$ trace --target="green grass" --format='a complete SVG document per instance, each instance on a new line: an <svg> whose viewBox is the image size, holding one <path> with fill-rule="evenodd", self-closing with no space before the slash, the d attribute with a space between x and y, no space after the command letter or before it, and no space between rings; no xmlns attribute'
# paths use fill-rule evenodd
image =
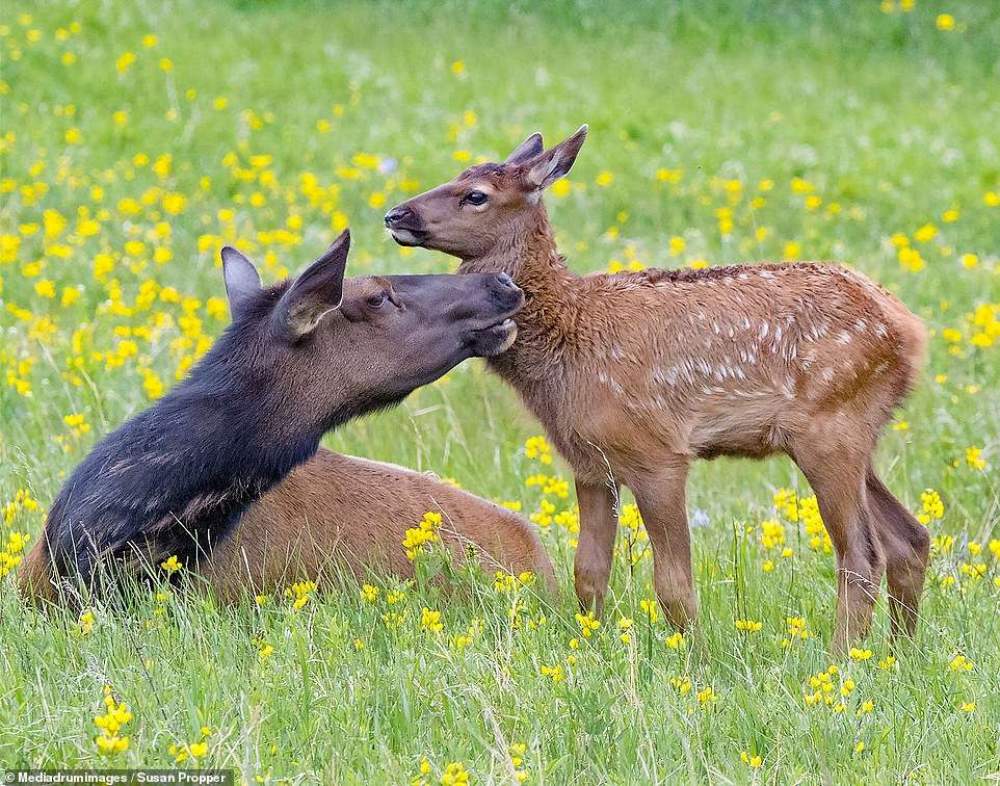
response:
<svg viewBox="0 0 1000 786"><path fill-rule="evenodd" d="M650 624L639 602L651 596L649 559L616 558L611 605L597 634L584 641L570 603L572 535L555 524L543 532L567 596L553 607L520 590L516 627L508 614L516 596L496 592L491 577L457 576L463 591L445 596L426 582L405 589L403 624L385 624L387 580L376 604L365 603L355 587L313 598L298 612L282 597L263 608L221 608L205 597L142 595L124 616L98 607L87 635L75 616L24 609L12 587L16 571L0 580L0 765L170 765L170 748L200 741L202 725L212 729L201 764L233 767L246 781L438 783L447 762L462 762L475 783L512 783L511 745L523 743L528 783L969 783L997 777L1000 724L999 563L986 544L1000 536L1000 328L1000 207L988 204L1000 189L999 13L986 2L917 3L914 11L883 13L876 2L674 3L344 3L46 2L2 4L0 195L0 552L13 555L12 532L36 536L61 482L95 439L147 404L152 374L165 386L223 322L206 312L206 299L224 294L215 258L221 242L235 242L264 264L269 280L314 258L346 217L354 234L353 271L449 271L452 259L394 247L379 225L386 207L457 172L456 150L496 159L535 129L552 142L588 121L592 131L562 198L547 198L562 248L579 272L634 262L663 266L786 257L844 260L886 284L927 321L932 337L927 376L882 443L878 462L891 488L918 513L925 488L939 491L945 514L929 523L934 536L950 535L933 559L918 638L887 671L876 664L890 652L883 600L865 661L844 660L832 682L855 681L843 712L806 704L810 676L827 669L834 588L832 556L813 552L801 527L784 520L790 559L765 550L759 536L776 488L808 489L789 461L702 463L689 481L694 537L701 627L680 650L669 649L663 620ZM330 448L436 471L483 495L538 509L541 494L523 480L540 469L521 448L539 429L501 382L472 361L392 412L349 425L325 439ZM105 683L131 708L128 750L104 760L93 742ZM890 238L900 232L920 252L923 268L907 269ZM813 636L783 648L788 616L804 616ZM442 611L444 630L435 635L419 625L423 606ZM181 321L185 306L157 293L173 286L202 322ZM169 173L132 160L172 155ZM470 647L456 651L451 639L474 626ZM730 208L733 230L721 234L717 209ZM759 633L737 632L739 617L761 621ZM630 645L620 640L620 618L634 618ZM957 29L937 30L935 16L951 13ZM93 234L77 220L83 207L98 223ZM556 682L539 670L559 664L566 679ZM120 75L115 62L128 51L137 59ZM110 254L112 269L95 276L100 253ZM683 170L677 183L657 178L660 169ZM957 653L972 661L971 671L950 668ZM156 248L172 250L170 262L151 261ZM717 696L702 706L695 695L708 686ZM684 237L685 250L671 255L671 236ZM13 502L24 488L39 507ZM80 414L88 431L63 419ZM79 293L63 306L64 287Z"/></svg>

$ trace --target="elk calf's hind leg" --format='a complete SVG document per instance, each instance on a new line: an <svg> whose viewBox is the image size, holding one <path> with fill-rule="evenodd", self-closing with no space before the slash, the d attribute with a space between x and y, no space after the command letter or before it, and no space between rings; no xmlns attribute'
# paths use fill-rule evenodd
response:
<svg viewBox="0 0 1000 786"><path fill-rule="evenodd" d="M837 564L837 613L831 649L835 654L843 654L852 643L864 637L869 629L885 562L880 543L874 530L874 519L869 509L865 487L867 456L859 456L844 448L835 453L810 447L794 450L794 457L815 492L824 524L835 549Z"/></svg>
<svg viewBox="0 0 1000 786"><path fill-rule="evenodd" d="M577 479L576 488L579 507L580 530L574 564L575 589L581 607L584 612L592 611L598 617L602 614L604 601L609 582L617 527L617 506L618 486L609 482L601 484L587 484Z"/></svg>
<svg viewBox="0 0 1000 786"><path fill-rule="evenodd" d="M686 513L685 489L687 469L686 465L672 466L638 480L631 485L649 538L654 560L653 575L655 592L669 622L681 630L685 629L697 618L697 603L693 582L689 528Z"/></svg>
<svg viewBox="0 0 1000 786"><path fill-rule="evenodd" d="M915 630L929 555L930 538L927 531L885 486L873 469L869 467L866 479L866 491L876 530L885 554L892 629L893 637L905 634L911 637Z"/></svg>

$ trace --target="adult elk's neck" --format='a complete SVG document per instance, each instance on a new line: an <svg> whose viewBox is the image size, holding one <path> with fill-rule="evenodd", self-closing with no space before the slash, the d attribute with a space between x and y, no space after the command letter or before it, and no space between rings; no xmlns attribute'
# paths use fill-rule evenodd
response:
<svg viewBox="0 0 1000 786"><path fill-rule="evenodd" d="M97 561L107 556L128 559L138 556L153 565L173 554L187 561L223 538L246 508L318 448L321 427L288 427L286 411L269 379L254 371L255 364L235 346L230 333L223 336L184 381L153 406L126 422L95 446L64 486L51 509L45 535L56 570L63 575L76 574L89 584Z"/></svg>

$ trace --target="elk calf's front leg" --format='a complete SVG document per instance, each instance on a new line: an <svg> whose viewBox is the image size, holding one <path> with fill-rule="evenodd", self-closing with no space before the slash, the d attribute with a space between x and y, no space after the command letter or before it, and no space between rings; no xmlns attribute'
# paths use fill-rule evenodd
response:
<svg viewBox="0 0 1000 786"><path fill-rule="evenodd" d="M655 592L667 618L673 625L684 631L697 617L697 603L693 582L689 529L686 513L685 488L687 468L685 464L670 467L636 481L631 486L641 513L653 552L653 576Z"/></svg>
<svg viewBox="0 0 1000 786"><path fill-rule="evenodd" d="M596 617L602 615L604 600L609 583L617 526L617 509L618 485L609 480L602 484L587 484L577 479L576 489L579 508L580 530L574 565L575 590L583 612L592 611Z"/></svg>

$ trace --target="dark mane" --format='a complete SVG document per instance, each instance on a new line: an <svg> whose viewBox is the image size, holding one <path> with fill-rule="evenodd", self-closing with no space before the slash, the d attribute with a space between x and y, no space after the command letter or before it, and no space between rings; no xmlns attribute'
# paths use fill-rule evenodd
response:
<svg viewBox="0 0 1000 786"><path fill-rule="evenodd" d="M262 360L264 351L258 339L278 297L289 287L286 281L261 291L226 329L184 380L151 407L136 415L99 441L67 480L51 508L44 533L51 561L59 575L75 575L87 585L97 585L96 567L107 558L133 563L140 559L154 566L174 553L183 562L193 559L227 534L247 506L316 450L323 430L313 425L276 438L265 425L269 415L279 410L272 369Z"/></svg>

